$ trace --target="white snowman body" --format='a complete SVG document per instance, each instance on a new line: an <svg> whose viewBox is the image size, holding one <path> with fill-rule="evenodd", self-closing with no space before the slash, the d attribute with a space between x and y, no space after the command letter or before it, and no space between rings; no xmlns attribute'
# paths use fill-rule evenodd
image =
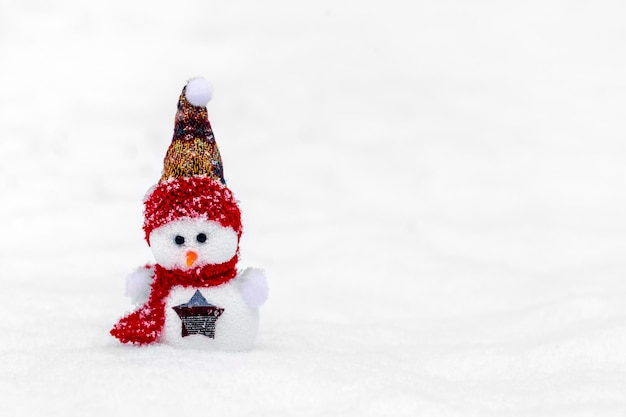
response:
<svg viewBox="0 0 626 417"><path fill-rule="evenodd" d="M165 316L165 324L160 337L160 342L182 347L204 348L231 351L251 350L257 334L259 323L259 315L258 308L252 308L245 302L235 279L229 282L214 287L202 288L194 288L178 286L174 287L166 299ZM183 336L183 320L173 308L189 302L194 295L198 290L208 303L223 310L214 322L214 334L200 333Z"/></svg>
<svg viewBox="0 0 626 417"><path fill-rule="evenodd" d="M232 351L248 350L252 348L259 326L259 314L258 307L266 300L268 291L265 277L261 271L254 269L247 269L228 282L213 287L186 287L179 285L173 286L165 300L165 324L158 341L177 346ZM237 254L239 238L236 232L230 227L225 227L217 222L203 218L186 218L172 221L152 231L150 235L150 246L158 264L167 269L176 269L186 271L212 264L219 264L230 261ZM189 305L199 302L213 312L213 317L199 317L183 318L179 312Z"/></svg>

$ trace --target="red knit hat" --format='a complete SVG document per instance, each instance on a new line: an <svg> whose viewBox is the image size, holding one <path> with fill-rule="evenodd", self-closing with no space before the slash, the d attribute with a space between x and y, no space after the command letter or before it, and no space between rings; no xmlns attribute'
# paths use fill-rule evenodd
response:
<svg viewBox="0 0 626 417"><path fill-rule="evenodd" d="M144 225L145 237L149 244L149 235L153 230L176 219L187 217L200 217L218 222L225 227L232 227L240 237L242 230L240 210L232 192L227 188L223 175L222 160L208 118L206 106L212 95L212 90L208 82L202 78L194 78L187 83L179 98L173 138L165 157L163 173L160 182L148 192L144 201Z"/></svg>

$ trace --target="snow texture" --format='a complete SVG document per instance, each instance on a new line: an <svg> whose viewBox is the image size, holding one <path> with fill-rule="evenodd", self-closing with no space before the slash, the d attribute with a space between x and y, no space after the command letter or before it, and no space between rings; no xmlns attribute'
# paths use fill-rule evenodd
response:
<svg viewBox="0 0 626 417"><path fill-rule="evenodd" d="M612 0L495 2L491 1L253 1L105 2L11 0L0 2L0 198L0 283L0 416L178 416L199 413L229 416L620 416L626 409L626 119L624 115L626 60L626 3ZM107 333L130 302L123 295L125 274L153 258L142 234L142 196L160 177L163 158L171 139L178 96L187 78L203 74L217 89L207 109L224 163L225 177L241 204L244 225L240 267L255 266L266 269L273 293L260 310L260 327L253 350L243 353L186 350L162 345L139 347L122 345Z"/></svg>

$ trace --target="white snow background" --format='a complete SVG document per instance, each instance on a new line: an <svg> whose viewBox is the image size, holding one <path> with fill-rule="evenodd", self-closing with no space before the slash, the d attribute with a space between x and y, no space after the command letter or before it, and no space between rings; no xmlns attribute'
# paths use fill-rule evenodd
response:
<svg viewBox="0 0 626 417"><path fill-rule="evenodd" d="M3 0L0 7L0 416L180 416L184 415L261 416L606 416L626 414L626 98L626 4L619 1L296 1L85 1ZM159 177L173 130L177 98L188 77L203 75L215 86L208 113L222 154L227 182L241 203L245 230L239 266L264 267L270 279L270 298L261 311L261 327L255 350L245 353L216 353L159 346L122 346L107 333L130 306L123 296L125 275L152 258L141 231L143 194Z"/></svg>

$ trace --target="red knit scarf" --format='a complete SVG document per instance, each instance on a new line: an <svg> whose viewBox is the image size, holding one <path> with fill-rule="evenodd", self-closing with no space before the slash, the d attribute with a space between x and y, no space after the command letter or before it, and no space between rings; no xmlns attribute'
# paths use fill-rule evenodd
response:
<svg viewBox="0 0 626 417"><path fill-rule="evenodd" d="M186 271L176 269L168 270L157 264L155 268L155 274L150 297L146 303L139 309L120 319L110 332L115 337L123 343L146 344L156 342L165 323L165 301L171 289L176 286L203 288L217 286L229 281L236 276L237 255L228 262L216 265L210 265Z"/></svg>

